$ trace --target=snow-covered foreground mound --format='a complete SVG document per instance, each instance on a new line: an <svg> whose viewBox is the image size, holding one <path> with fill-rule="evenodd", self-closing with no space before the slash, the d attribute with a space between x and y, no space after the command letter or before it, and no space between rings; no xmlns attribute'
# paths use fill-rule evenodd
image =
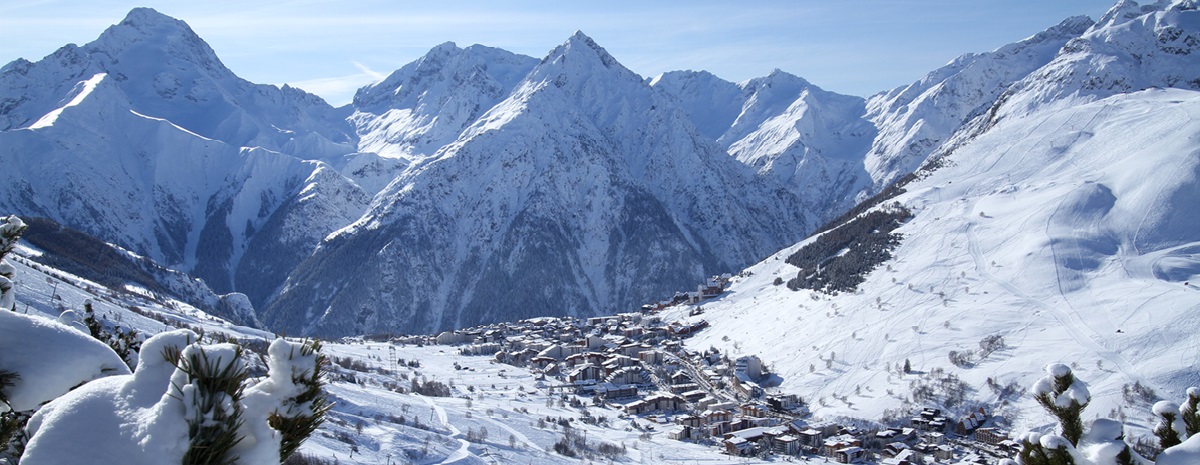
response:
<svg viewBox="0 0 1200 465"><path fill-rule="evenodd" d="M1200 197L1200 119L1200 93L1180 90L1147 90L1065 109L1052 109L1000 121L990 131L955 150L932 175L908 185L906 193L894 199L912 209L916 217L896 231L906 235L893 260L871 273L858 292L832 297L773 284L775 278L791 279L798 269L783 262L801 243L759 263L723 297L705 304L703 317L713 325L688 343L697 350L712 346L761 355L783 379L781 390L809 398L815 415L877 418L907 404L946 403L945 392L926 387L955 385L955 375L968 384L965 398L989 403L1014 422L1015 430L1049 424L1050 420L1023 391L1049 361L1073 364L1079 377L1089 382L1094 400L1089 414L1105 416L1122 404L1134 419L1149 414L1147 406L1129 408L1123 387L1137 383L1154 388L1161 397L1176 398L1200 379L1194 356L1200 352L1200 286L1200 211L1193 205ZM981 339L1000 335L1004 347L981 357ZM1016 394L1001 388L1015 381ZM912 373L900 368L909 360Z"/></svg>

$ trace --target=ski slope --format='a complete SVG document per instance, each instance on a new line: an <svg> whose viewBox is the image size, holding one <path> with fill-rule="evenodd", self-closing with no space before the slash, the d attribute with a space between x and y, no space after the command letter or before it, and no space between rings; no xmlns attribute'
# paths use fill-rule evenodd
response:
<svg viewBox="0 0 1200 465"><path fill-rule="evenodd" d="M1080 106L1047 110L1005 119L948 155L942 168L907 186L907 192L894 199L911 209L916 217L896 231L906 236L891 261L872 272L857 293L830 296L773 285L774 277L793 278L798 269L783 262L802 242L754 266L721 297L701 304L704 314L688 318L686 308L673 311L670 319L704 318L713 325L688 342L692 349L720 348L738 354L759 354L783 380L779 390L804 396L817 416L873 418L923 404L909 402L913 385L939 367L970 385L966 401L958 410L982 401L998 411L1017 430L1048 425L1051 421L1027 395L999 399L986 380L1028 388L1048 362L1074 363L1077 375L1090 384L1094 402L1086 414L1104 416L1121 404L1135 421L1148 415L1149 407L1125 405L1121 386L1140 382L1167 399L1182 397L1185 387L1200 383L1195 357L1200 351L1200 289L1184 282L1200 280L1200 212L1193 204L1200 196L1200 145L1200 92L1154 89L1108 98ZM948 352L978 350L981 338L999 334L1008 346L966 368L951 365ZM908 359L915 373L906 375L898 368Z"/></svg>

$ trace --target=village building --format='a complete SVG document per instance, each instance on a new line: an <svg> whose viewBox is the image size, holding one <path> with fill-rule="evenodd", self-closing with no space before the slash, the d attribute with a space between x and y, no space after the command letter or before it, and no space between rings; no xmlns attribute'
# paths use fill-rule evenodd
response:
<svg viewBox="0 0 1200 465"><path fill-rule="evenodd" d="M624 408L625 412L630 415L639 415L651 412L660 411L675 411L682 410L686 403L682 398L677 395L663 392L660 392L642 399L625 405Z"/></svg>
<svg viewBox="0 0 1200 465"><path fill-rule="evenodd" d="M975 440L984 443L992 445L999 445L1004 442L1009 440L1008 433L993 427L987 427L985 428L978 428L974 433Z"/></svg>
<svg viewBox="0 0 1200 465"><path fill-rule="evenodd" d="M568 381L572 383L589 380L593 381L602 379L605 373L601 367L594 365L585 363L572 369L568 375Z"/></svg>
<svg viewBox="0 0 1200 465"><path fill-rule="evenodd" d="M880 461L880 465L918 465L922 462L919 462L916 452L910 449L906 449L893 457L886 458Z"/></svg>
<svg viewBox="0 0 1200 465"><path fill-rule="evenodd" d="M866 456L866 450L856 446L848 447L836 451L833 456L839 463L857 463L862 461Z"/></svg>
<svg viewBox="0 0 1200 465"><path fill-rule="evenodd" d="M954 433L965 436L970 435L987 421L988 417L984 408L980 407L977 411L972 412L957 421L954 427Z"/></svg>

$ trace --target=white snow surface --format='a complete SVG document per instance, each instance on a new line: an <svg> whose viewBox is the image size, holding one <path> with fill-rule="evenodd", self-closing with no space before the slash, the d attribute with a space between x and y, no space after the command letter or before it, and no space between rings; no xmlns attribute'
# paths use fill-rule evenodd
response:
<svg viewBox="0 0 1200 465"><path fill-rule="evenodd" d="M19 375L13 386L5 388L8 404L0 403L0 411L25 411L32 410L83 383L108 376L128 374L130 370L121 359L104 344L94 339L85 331L49 319L25 315L3 309L0 313L0 340L5 350L0 350L0 367Z"/></svg>
<svg viewBox="0 0 1200 465"><path fill-rule="evenodd" d="M141 358L133 374L111 377L86 384L56 399L38 411L29 422L27 430L31 437L21 462L31 464L100 463L157 464L180 462L187 447L187 423L176 393L171 392L171 376L176 370L174 365L159 354L169 347L182 350L196 340L196 335L187 329L160 333L146 341L143 350L146 355Z"/></svg>
<svg viewBox="0 0 1200 465"><path fill-rule="evenodd" d="M894 368L908 359L921 374L940 368L973 386L976 400L1000 403L984 380L1030 387L1047 362L1071 363L1076 377L1090 384L1093 398L1089 412L1106 412L1122 403L1120 386L1140 381L1162 394L1180 395L1200 377L1189 355L1200 348L1195 312L1200 310L1200 292L1182 282L1196 279L1200 236L1193 226L1200 221L1191 205L1200 195L1200 150L1190 135L1200 134L1200 92L1170 89L1118 95L1087 104L1007 119L952 153L943 168L914 183L897 200L914 211L916 217L896 231L905 235L891 262L870 274L859 292L829 296L772 285L774 278L791 279L797 270L782 260L804 243L788 248L748 269L749 277L735 279L731 292L703 304L704 315L689 318L683 308L673 318L707 320L712 326L687 342L698 351L712 346L742 354L759 354L783 380L780 389L814 399L814 412L820 416L876 417L901 405L920 374L898 374ZM948 350L973 351L987 335L1001 335L1008 347L966 369L949 364ZM1019 430L1053 421L1026 395L1001 411ZM830 369L824 361L836 353Z"/></svg>

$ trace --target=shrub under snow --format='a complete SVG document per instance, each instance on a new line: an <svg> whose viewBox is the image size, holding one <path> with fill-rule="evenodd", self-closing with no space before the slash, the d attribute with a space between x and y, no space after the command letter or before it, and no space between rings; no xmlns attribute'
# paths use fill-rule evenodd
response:
<svg viewBox="0 0 1200 465"><path fill-rule="evenodd" d="M269 376L253 385L237 375L245 370L237 348L228 344L199 345L195 334L187 330L178 330L153 336L145 342L134 373L92 381L50 402L35 414L28 424L30 439L20 463L27 465L75 463L118 463L136 465L183 463L185 458L204 452L197 444L219 444L224 449L212 463L277 464L281 462L281 441L286 435L270 427L269 417L315 415L317 424L325 410L319 380L312 376L320 358L311 345L278 340L271 344L268 361ZM314 390L312 383L296 383L304 379L316 381L318 401L311 397L299 404L295 399ZM237 387L222 379L227 375L234 377ZM219 425L226 419L231 430ZM297 444L305 438L290 438Z"/></svg>

